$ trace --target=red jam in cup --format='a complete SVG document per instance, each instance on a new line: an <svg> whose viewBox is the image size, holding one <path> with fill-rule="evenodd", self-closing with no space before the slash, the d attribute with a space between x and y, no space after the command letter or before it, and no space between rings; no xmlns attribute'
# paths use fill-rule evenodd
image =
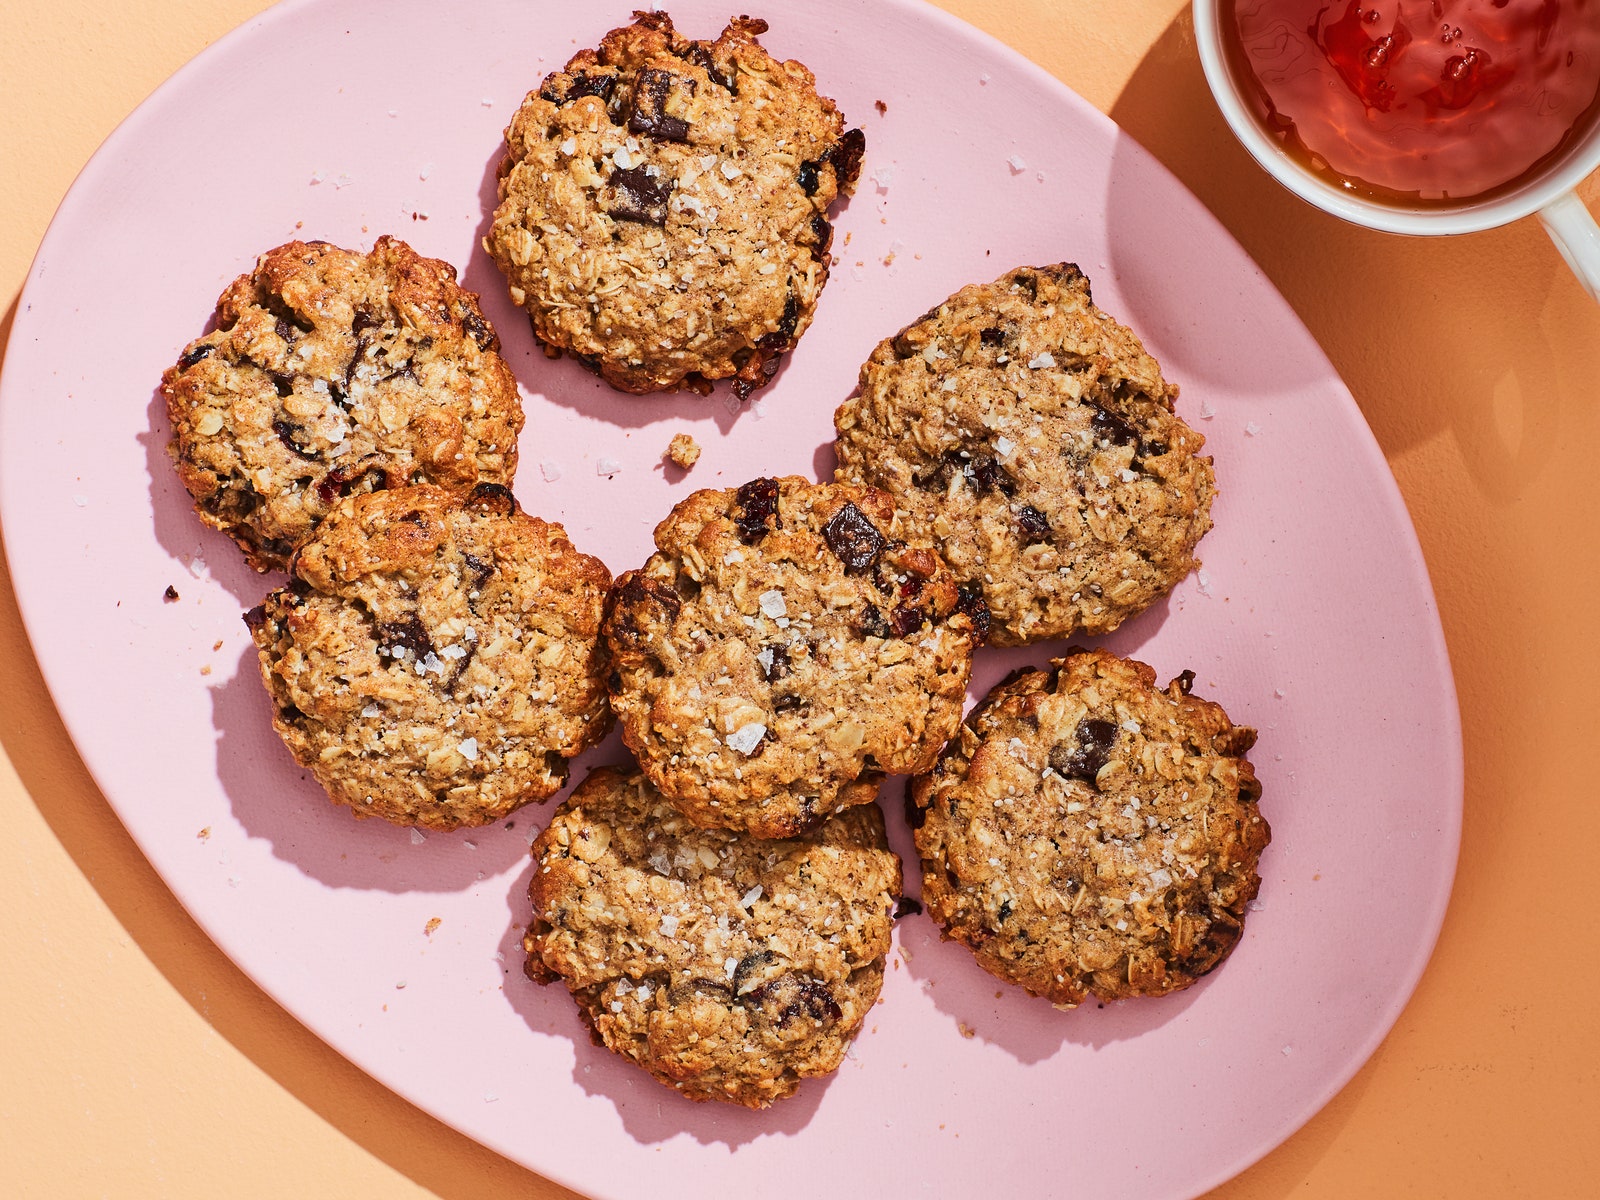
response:
<svg viewBox="0 0 1600 1200"><path fill-rule="evenodd" d="M1456 203L1509 190L1519 179L1558 154L1600 118L1600 0L1221 0L1221 25L1231 69L1259 119L1289 155L1320 176L1364 198L1410 207Z"/></svg>

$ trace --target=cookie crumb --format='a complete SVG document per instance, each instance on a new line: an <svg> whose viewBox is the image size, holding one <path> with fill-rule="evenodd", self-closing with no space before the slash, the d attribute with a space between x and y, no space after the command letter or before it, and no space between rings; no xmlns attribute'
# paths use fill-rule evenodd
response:
<svg viewBox="0 0 1600 1200"><path fill-rule="evenodd" d="M692 468L697 462L702 451L697 443L689 434L679 432L672 437L665 456L672 464L686 471Z"/></svg>
<svg viewBox="0 0 1600 1200"><path fill-rule="evenodd" d="M208 826L201 829L196 835L198 840L205 841L209 840L211 833L211 827Z"/></svg>
<svg viewBox="0 0 1600 1200"><path fill-rule="evenodd" d="M972 1039L977 1035L974 1029L963 1022L958 1022L958 1028L961 1036L965 1039Z"/></svg>
<svg viewBox="0 0 1600 1200"><path fill-rule="evenodd" d="M886 103L880 99L874 101L874 106L879 115L885 115L888 110Z"/></svg>
<svg viewBox="0 0 1600 1200"><path fill-rule="evenodd" d="M439 928L442 923L442 919L437 917L432 917L426 923L424 929L425 936L431 936Z"/></svg>

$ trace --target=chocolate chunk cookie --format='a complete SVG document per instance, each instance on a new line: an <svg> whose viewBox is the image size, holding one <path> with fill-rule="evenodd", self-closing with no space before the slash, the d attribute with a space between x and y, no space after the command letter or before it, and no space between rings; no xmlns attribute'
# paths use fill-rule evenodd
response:
<svg viewBox="0 0 1600 1200"><path fill-rule="evenodd" d="M298 761L312 772L336 803L401 824L443 829L482 825L558 790L567 777L567 760L599 741L611 724L603 686L608 663L598 634L609 574L601 562L575 550L561 527L523 514L506 487L481 483L468 493L426 485L348 497L337 504L291 562L292 582L245 616L259 650L262 675L276 708L274 725Z"/></svg>
<svg viewBox="0 0 1600 1200"><path fill-rule="evenodd" d="M1245 755L1256 740L1256 730L1232 724L1220 706L1191 695L1188 671L1159 691L1151 667L1101 651L1073 650L1046 670L1023 671L996 688L973 713L932 772L912 781L907 805L923 870L923 903L948 936L969 946L985 969L1061 1006L1074 1006L1091 994L1103 1000L1165 993L1186 987L1219 964L1235 946L1260 881L1255 868L1271 832L1257 805L1262 790Z"/></svg>
<svg viewBox="0 0 1600 1200"><path fill-rule="evenodd" d="M748 17L734 18L716 41L691 41L676 33L667 14L638 12L634 24L608 33L597 50L584 50L527 97L505 134L509 150L500 168L499 204L485 247L507 276L513 301L529 311L535 333L552 355L566 350L625 393L710 389L711 381L732 376L740 397L765 384L808 326L829 270L829 205L857 179L865 140L816 89L813 75L801 63L774 60L756 41L768 24Z"/></svg>
<svg viewBox="0 0 1600 1200"><path fill-rule="evenodd" d="M931 546L906 542L890 498L873 488L815 484L791 477L756 479L736 490L699 491L681 502L654 532L658 550L642 569L621 575L608 602L604 631L617 665L610 688L625 740L654 784L696 824L746 830L760 837L789 837L834 812L873 800L884 774L926 770L959 723L971 662L986 615L976 591L962 592Z"/></svg>
<svg viewBox="0 0 1600 1200"><path fill-rule="evenodd" d="M421 257L400 240L382 236L368 255L320 243L293 242L262 254L254 271L237 279L218 300L215 329L190 344L161 382L173 435L169 450L204 522L231 535L257 570L284 569L292 552L343 497L418 482L464 485L512 482L523 416L514 378L498 353L499 342L473 294L458 287L450 264Z"/></svg>
<svg viewBox="0 0 1600 1200"><path fill-rule="evenodd" d="M961 580L980 583L993 616L992 642L1017 645L1084 632L1101 635L1152 604L1197 565L1193 549L1209 527L1214 481L1211 459L1198 455L1204 440L1172 411L1176 393L1134 335L1092 305L1088 281L1074 265L1014 269L993 283L964 288L874 350L861 372L859 392L836 411L838 480L886 489L905 513L907 530L938 545Z"/></svg>
<svg viewBox="0 0 1600 1200"><path fill-rule="evenodd" d="M874 804L848 811L791 840L757 841L728 831L699 829L674 810L638 771L603 768L592 773L560 807L532 847L537 866L530 888L534 917L526 935L527 974L538 983L565 980L596 1040L693 1100L716 1099L759 1109L793 1092L801 1079L834 1071L879 995L901 877L899 860L887 847L881 813Z"/></svg>

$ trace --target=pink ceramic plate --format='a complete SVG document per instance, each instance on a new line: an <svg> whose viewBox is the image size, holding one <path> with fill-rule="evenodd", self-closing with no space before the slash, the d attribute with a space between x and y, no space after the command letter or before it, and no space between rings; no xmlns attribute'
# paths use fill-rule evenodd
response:
<svg viewBox="0 0 1600 1200"><path fill-rule="evenodd" d="M490 208L502 128L528 88L627 15L632 4L307 0L278 7L201 55L129 118L77 181L44 242L19 307L0 396L0 501L13 576L30 635L62 716L111 804L187 909L267 992L345 1055L408 1099L518 1162L596 1196L677 1195L1003 1193L1188 1197L1238 1172L1296 1129L1352 1075L1394 1022L1429 956L1450 890L1460 818L1460 748L1452 680L1423 562L1392 477L1350 397L1292 312L1219 225L1143 151L1056 81L988 38L913 0L767 3L770 48L806 62L867 137L866 176L836 225L840 263L806 339L757 406L730 413L725 394L634 400L537 351L478 242ZM1262 731L1255 757L1275 838L1262 863L1262 900L1235 955L1217 974L1176 997L1062 1012L994 982L920 916L904 919L883 1000L839 1073L765 1113L691 1104L589 1043L565 991L531 986L519 972L529 841L549 807L477 833L422 836L335 810L277 743L240 614L268 590L223 537L202 530L167 461L158 377L206 322L218 292L262 250L298 235L365 247L387 231L458 265L500 328L529 409L517 495L619 571L643 562L654 523L694 486L731 486L758 474L829 472L832 413L872 345L959 286L1021 263L1076 260L1092 278L1098 303L1133 326L1183 389L1180 411L1208 436L1222 488L1201 574L1109 641L1169 676L1193 667L1201 690ZM706 451L688 480L667 478L658 459L676 430L692 431ZM729 6L685 0L674 15L691 36L714 36ZM977 688L1059 646L982 656ZM896 782L888 807L902 852Z"/></svg>

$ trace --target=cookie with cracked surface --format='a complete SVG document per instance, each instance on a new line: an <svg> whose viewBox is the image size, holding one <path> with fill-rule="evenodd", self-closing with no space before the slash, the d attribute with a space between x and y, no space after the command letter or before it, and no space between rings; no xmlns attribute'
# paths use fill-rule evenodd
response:
<svg viewBox="0 0 1600 1200"><path fill-rule="evenodd" d="M885 488L906 514L906 528L938 545L961 580L981 582L992 615L994 644L1019 645L1083 632L1102 635L1155 602L1195 567L1194 548L1209 527L1214 478L1211 460L1198 454L1205 440L1173 412L1176 393L1133 333L1093 306L1087 278L1072 264L1012 270L991 284L967 286L875 349L861 370L859 392L836 411L837 480Z"/></svg>
<svg viewBox="0 0 1600 1200"><path fill-rule="evenodd" d="M474 294L458 287L452 265L420 256L403 242L385 235L365 254L317 242L292 242L267 252L218 299L215 329L190 344L161 382L172 433L169 451L203 521L231 535L257 570L286 569L289 557L340 499L354 493L421 482L458 486L512 482L523 415L515 381L498 352L499 343Z"/></svg>
<svg viewBox="0 0 1600 1200"><path fill-rule="evenodd" d="M484 825L558 790L567 778L568 760L599 741L612 724L603 687L608 662L598 632L610 574L600 561L575 550L561 526L523 514L507 488L483 483L467 492L424 485L349 497L340 502L291 561L292 581L245 616L258 648L262 676L275 706L274 726L295 757L337 801L358 814L436 829Z"/></svg>
<svg viewBox="0 0 1600 1200"><path fill-rule="evenodd" d="M906 806L922 865L924 906L948 937L968 945L984 969L1060 1006L1074 1006L1092 994L1103 1000L1166 993L1186 987L1224 961L1240 937L1247 906L1259 890L1258 858L1270 839L1269 825L1257 808L1261 790L1246 754L1257 738L1255 730L1233 724L1219 705L1189 694L1193 673L1186 672L1161 690L1151 667L1101 651L1072 650L1045 670L1024 670L995 688L973 713L932 772L912 781Z"/></svg>
<svg viewBox="0 0 1600 1200"><path fill-rule="evenodd" d="M678 504L654 532L657 549L643 568L620 576L609 598L604 630L617 668L609 683L624 739L656 786L696 824L744 830L763 838L790 836L833 812L872 801L885 773L926 771L957 726L985 613L974 591L963 592L931 546L904 542L897 512L881 491L788 478L754 480L735 490L700 490Z"/></svg>
<svg viewBox="0 0 1600 1200"><path fill-rule="evenodd" d="M740 399L765 384L808 327L829 271L830 204L854 188L865 143L860 129L845 130L842 116L801 63L773 59L757 40L768 24L748 17L735 17L715 41L688 40L676 32L667 14L638 12L634 24L609 32L596 50L583 50L527 97L506 131L507 153L500 167L499 204L484 246L507 277L512 300L529 312L535 334L552 356L565 350L622 392L640 394L686 388L708 393L712 381L731 377Z"/></svg>
<svg viewBox="0 0 1600 1200"><path fill-rule="evenodd" d="M900 861L887 847L882 816L875 804L849 810L790 840L764 841L692 825L633 769L601 768L590 775L559 808L531 848L537 865L529 888L534 914L525 939L527 974L537 982L565 981L595 1039L693 1100L719 1100L759 1109L794 1092L802 1079L834 1071L879 995L901 879Z"/></svg>

